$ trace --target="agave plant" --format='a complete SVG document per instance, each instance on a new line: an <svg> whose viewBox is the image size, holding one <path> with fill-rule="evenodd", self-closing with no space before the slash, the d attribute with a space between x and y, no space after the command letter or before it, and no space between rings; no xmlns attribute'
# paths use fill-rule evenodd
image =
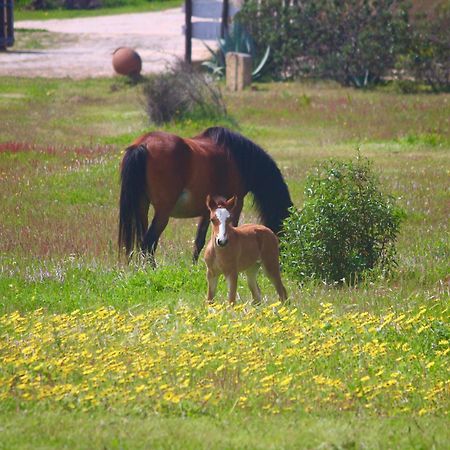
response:
<svg viewBox="0 0 450 450"><path fill-rule="evenodd" d="M240 24L234 20L232 27L226 34L224 38L218 39L218 47L216 51L205 43L205 45L211 54L211 59L202 63L213 75L219 78L223 77L225 73L226 63L226 54L229 52L237 52L251 54L254 68L252 72L252 78L255 79L259 78L262 74L270 54L270 46L267 47L264 54L259 63L256 63L257 54L256 53L256 48L251 37Z"/></svg>

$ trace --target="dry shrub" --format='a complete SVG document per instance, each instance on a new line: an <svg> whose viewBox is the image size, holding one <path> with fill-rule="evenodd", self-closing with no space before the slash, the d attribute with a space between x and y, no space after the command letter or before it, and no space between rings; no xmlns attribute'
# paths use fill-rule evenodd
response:
<svg viewBox="0 0 450 450"><path fill-rule="evenodd" d="M196 119L207 119L225 117L227 113L225 105L220 89L211 77L195 70L192 66L181 61L177 62L165 72L154 76L144 83L145 108L152 123L159 125L175 120L189 118Z"/></svg>

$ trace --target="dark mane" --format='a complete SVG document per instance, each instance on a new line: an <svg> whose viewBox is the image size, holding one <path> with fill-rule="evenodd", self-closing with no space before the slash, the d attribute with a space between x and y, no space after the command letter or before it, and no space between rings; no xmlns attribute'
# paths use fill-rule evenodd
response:
<svg viewBox="0 0 450 450"><path fill-rule="evenodd" d="M255 143L240 134L223 127L210 127L200 135L211 139L218 145L228 150L237 164L242 178L246 184L246 189L253 194L255 204L261 217L262 222L276 233L280 231L283 220L289 215L288 210L292 203L287 185L276 163L268 153Z"/></svg>

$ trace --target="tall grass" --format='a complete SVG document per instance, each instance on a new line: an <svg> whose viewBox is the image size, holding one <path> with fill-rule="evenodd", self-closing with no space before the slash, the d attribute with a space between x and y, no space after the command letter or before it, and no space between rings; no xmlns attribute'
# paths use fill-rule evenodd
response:
<svg viewBox="0 0 450 450"><path fill-rule="evenodd" d="M228 111L239 121L240 131L269 150L283 170L296 206L301 206L306 173L325 157L353 157L357 150L373 160L385 190L395 195L407 214L398 243L399 267L393 278L363 281L356 287L334 287L310 282L301 286L285 276L291 302L287 307L271 306L276 296L268 281L261 279L264 302L260 309L249 306L250 294L241 279L237 310L224 308L226 287L219 285L218 305L210 311L204 305L206 286L203 262L193 268L190 263L196 220L172 220L163 235L157 253L158 268L154 271L143 264L124 266L118 264L116 242L119 162L124 148L137 136L148 129L139 86L108 80L20 80L0 78L0 195L0 358L8 363L0 366L2 441L4 448L67 446L82 448L90 446L83 438L93 432L95 445L126 448L179 446L179 439L186 439L186 448L301 447L444 448L447 436L448 387L446 367L450 337L448 318L449 296L448 172L450 160L449 95L400 95L384 89L362 93L325 84L262 84L241 94L227 94ZM124 367L122 372L97 384L80 371L85 363L98 375L104 368L100 355L118 352L111 363ZM168 124L165 130L189 137L214 124L205 119L201 122L187 121ZM97 396L110 387L124 402L93 405L83 403L87 395ZM153 371L139 380L132 361L146 363L154 361ZM177 366L186 352L206 363L204 367ZM241 221L250 222L257 218L248 198ZM140 387L155 389L154 395L121 397ZM149 438L142 436L142 426L157 431ZM83 436L76 440L68 424L76 426ZM189 388L182 385L188 375L193 377ZM68 360L81 364L71 372ZM69 384L85 394L65 390ZM135 433L125 434L124 428L136 427ZM46 391L45 401L37 398Z"/></svg>

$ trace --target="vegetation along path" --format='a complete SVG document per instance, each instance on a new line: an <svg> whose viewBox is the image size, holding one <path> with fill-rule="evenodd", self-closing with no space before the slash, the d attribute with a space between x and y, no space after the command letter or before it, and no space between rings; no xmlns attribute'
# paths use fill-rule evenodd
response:
<svg viewBox="0 0 450 450"><path fill-rule="evenodd" d="M124 14L95 17L89 17L62 19L17 21L15 25L19 39L16 45L6 52L0 54L0 76L29 76L84 78L104 76L110 76L114 73L111 61L113 52L119 47L130 47L135 49L142 58L143 65L142 74L162 71L174 58L182 58L184 54L184 36L181 31L184 20L184 14L180 8L156 12ZM194 40L192 52L194 60L202 59L209 54L202 41ZM34 36L33 40L26 39L32 32Z"/></svg>

